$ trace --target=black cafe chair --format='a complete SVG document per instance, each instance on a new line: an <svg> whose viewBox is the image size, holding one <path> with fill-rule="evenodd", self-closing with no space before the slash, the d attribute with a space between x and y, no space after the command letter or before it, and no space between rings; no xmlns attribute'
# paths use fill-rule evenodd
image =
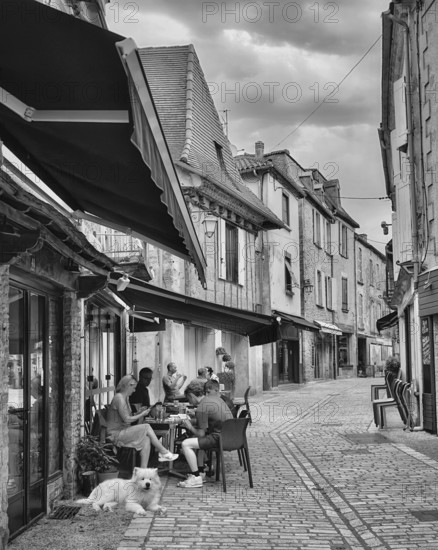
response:
<svg viewBox="0 0 438 550"><path fill-rule="evenodd" d="M253 489L253 483L250 460L246 432L248 426L250 422L250 417L238 418L227 420L222 424L222 430L219 437L218 446L210 451L216 453L216 481L219 481L219 473L221 471L223 491L226 492L226 481L224 463L224 451L238 451L239 455L239 460L243 464L244 470L248 472L249 484Z"/></svg>

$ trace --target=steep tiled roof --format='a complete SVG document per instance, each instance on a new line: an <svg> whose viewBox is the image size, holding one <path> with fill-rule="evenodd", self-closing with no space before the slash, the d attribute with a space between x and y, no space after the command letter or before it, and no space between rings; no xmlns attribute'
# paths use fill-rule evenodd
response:
<svg viewBox="0 0 438 550"><path fill-rule="evenodd" d="M237 167L239 171L261 168L268 168L273 166L272 161L263 158L261 159L256 159L255 155L250 154L246 153L245 154L239 155L234 157L235 162Z"/></svg>
<svg viewBox="0 0 438 550"><path fill-rule="evenodd" d="M181 161L200 171L210 180L219 182L235 196L237 191L239 198L269 221L270 227L284 227L283 223L260 201L256 195L245 186L233 159L229 142L223 131L222 126L196 53L192 45L180 46L145 48L138 49L139 54L174 162ZM222 151L223 164L219 164L216 143Z"/></svg>
<svg viewBox="0 0 438 550"><path fill-rule="evenodd" d="M234 157L237 167L242 173L253 170L274 170L285 180L286 180L293 189L293 192L299 196L304 196L304 191L302 185L298 183L280 166L274 163L272 159L265 155L261 158L257 158L256 155L245 153L245 154Z"/></svg>

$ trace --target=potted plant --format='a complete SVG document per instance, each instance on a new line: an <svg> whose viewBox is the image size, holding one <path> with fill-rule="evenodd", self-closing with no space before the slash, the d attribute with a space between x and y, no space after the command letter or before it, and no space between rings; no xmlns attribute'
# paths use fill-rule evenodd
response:
<svg viewBox="0 0 438 550"><path fill-rule="evenodd" d="M77 453L76 460L79 467L79 474L82 480L87 477L90 477L90 472L96 472L98 484L105 479L118 476L118 472L116 466L119 463L116 457L117 447L111 443L103 442L91 435L85 435L79 441L76 448Z"/></svg>
<svg viewBox="0 0 438 550"><path fill-rule="evenodd" d="M234 362L229 360L225 365L225 371L217 373L218 378L220 383L224 386L224 390L229 393L230 398L232 399L234 398L235 384L235 371L234 373L235 366Z"/></svg>

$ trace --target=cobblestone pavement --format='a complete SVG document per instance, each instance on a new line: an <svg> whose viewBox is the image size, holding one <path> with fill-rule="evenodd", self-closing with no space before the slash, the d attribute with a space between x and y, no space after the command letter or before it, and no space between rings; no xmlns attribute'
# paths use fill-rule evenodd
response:
<svg viewBox="0 0 438 550"><path fill-rule="evenodd" d="M297 549L334 550L367 549L430 550L438 548L438 437L422 432L405 431L395 408L388 409L388 429L378 430L373 425L369 386L382 380L366 378L311 383L304 386L288 385L250 399L253 421L247 432L255 488L249 488L247 475L239 465L236 452L226 454L227 492L223 494L221 483L207 482L202 489L179 489L175 478L166 478L162 503L168 510L166 515L133 519L118 550L181 550L185 549L206 550L225 549L282 550Z"/></svg>

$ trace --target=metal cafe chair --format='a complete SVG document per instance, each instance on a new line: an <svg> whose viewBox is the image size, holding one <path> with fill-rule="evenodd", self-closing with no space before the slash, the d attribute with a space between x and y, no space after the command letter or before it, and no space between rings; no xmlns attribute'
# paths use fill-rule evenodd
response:
<svg viewBox="0 0 438 550"><path fill-rule="evenodd" d="M238 451L239 455L239 460L242 459L244 470L248 472L249 484L253 489L253 482L251 468L248 445L246 435L246 431L250 421L249 417L226 420L223 424L221 433L219 437L218 447L210 450L216 453L216 481L219 481L219 473L221 471L223 491L226 492L226 481L224 463L224 451Z"/></svg>

